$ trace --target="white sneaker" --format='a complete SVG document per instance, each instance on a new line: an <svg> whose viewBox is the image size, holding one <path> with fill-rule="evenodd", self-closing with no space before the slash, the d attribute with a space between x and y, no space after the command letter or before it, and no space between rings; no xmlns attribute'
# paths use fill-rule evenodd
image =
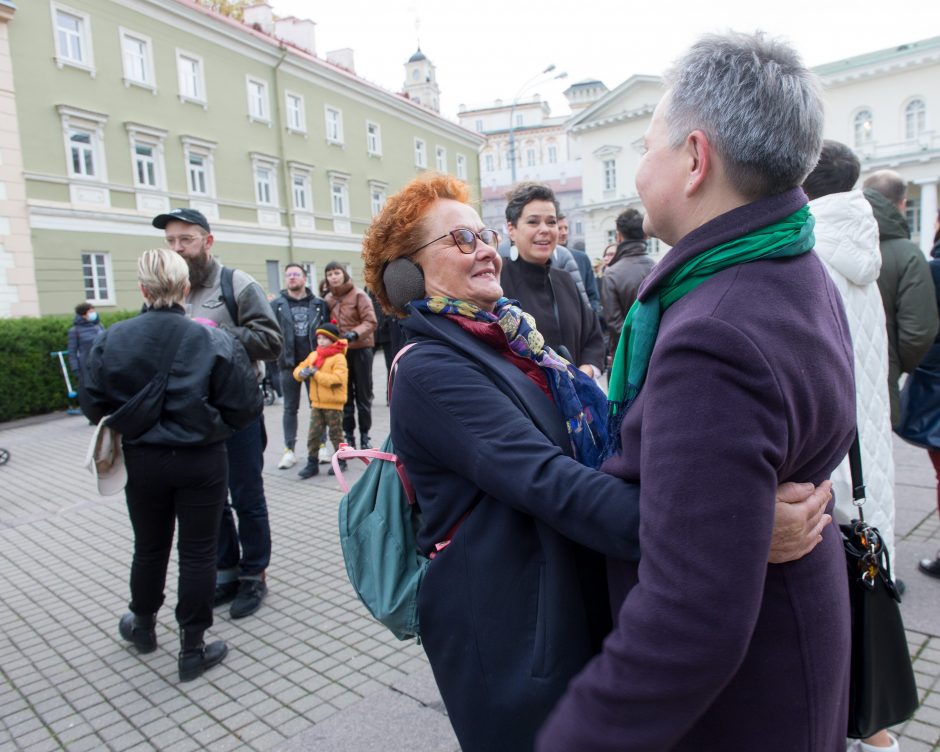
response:
<svg viewBox="0 0 940 752"><path fill-rule="evenodd" d="M318 454L318 460L319 464L329 464L331 461L332 455L329 450L329 449L324 443L320 448Z"/></svg>
<svg viewBox="0 0 940 752"><path fill-rule="evenodd" d="M288 469L292 467L296 464L297 460L294 453L291 449L287 448L278 464L278 469Z"/></svg>

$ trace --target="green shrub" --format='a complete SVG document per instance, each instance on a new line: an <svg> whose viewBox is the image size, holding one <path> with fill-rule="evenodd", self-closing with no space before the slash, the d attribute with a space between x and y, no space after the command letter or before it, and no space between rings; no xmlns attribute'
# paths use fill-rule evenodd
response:
<svg viewBox="0 0 940 752"><path fill-rule="evenodd" d="M0 422L28 416L63 410L70 406L65 383L58 358L50 356L51 352L66 350L68 329L72 326L73 316L46 316L0 319ZM98 314L106 327L117 321L135 316L138 311L121 311ZM73 389L76 387L74 375L70 373ZM77 406L77 401L73 400L72 406Z"/></svg>

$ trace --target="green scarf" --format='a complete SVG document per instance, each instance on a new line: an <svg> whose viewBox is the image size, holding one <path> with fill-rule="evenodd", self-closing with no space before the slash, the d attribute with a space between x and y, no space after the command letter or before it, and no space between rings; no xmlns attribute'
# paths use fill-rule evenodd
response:
<svg viewBox="0 0 940 752"><path fill-rule="evenodd" d="M659 329L662 314L674 303L718 272L733 266L759 260L794 256L809 252L815 245L813 230L815 222L807 205L783 219L700 253L675 270L659 284L656 293L642 303L638 298L632 305L626 317L611 368L608 393L609 421L608 431L610 454L619 449L621 420L626 410L638 394L644 382Z"/></svg>

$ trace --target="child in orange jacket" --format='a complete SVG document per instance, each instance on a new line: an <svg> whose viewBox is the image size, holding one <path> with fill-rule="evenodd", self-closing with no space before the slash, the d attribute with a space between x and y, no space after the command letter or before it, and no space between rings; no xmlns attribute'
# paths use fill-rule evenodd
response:
<svg viewBox="0 0 940 752"><path fill-rule="evenodd" d="M332 323L325 323L316 330L318 348L296 367L293 373L294 378L301 382L310 378L309 393L311 405L310 422L307 441L308 457L306 466L297 474L305 480L318 474L318 452L325 427L335 450L343 440L342 420L344 405L347 399L348 370L346 359L347 340L340 338L337 326Z"/></svg>

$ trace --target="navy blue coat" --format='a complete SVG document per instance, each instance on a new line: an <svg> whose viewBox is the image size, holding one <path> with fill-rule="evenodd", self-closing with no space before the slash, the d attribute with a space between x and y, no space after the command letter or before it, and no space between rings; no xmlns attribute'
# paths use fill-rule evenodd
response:
<svg viewBox="0 0 940 752"><path fill-rule="evenodd" d="M446 317L414 312L402 324L419 343L401 359L391 399L391 437L414 485L423 517L418 543L426 553L460 523L451 543L431 562L418 597L423 643L463 752L523 752L533 747L534 734L572 678L599 649L610 624L604 565L599 552L620 558L638 559L637 486L584 467L570 456L565 425L549 398L510 361Z"/></svg>

